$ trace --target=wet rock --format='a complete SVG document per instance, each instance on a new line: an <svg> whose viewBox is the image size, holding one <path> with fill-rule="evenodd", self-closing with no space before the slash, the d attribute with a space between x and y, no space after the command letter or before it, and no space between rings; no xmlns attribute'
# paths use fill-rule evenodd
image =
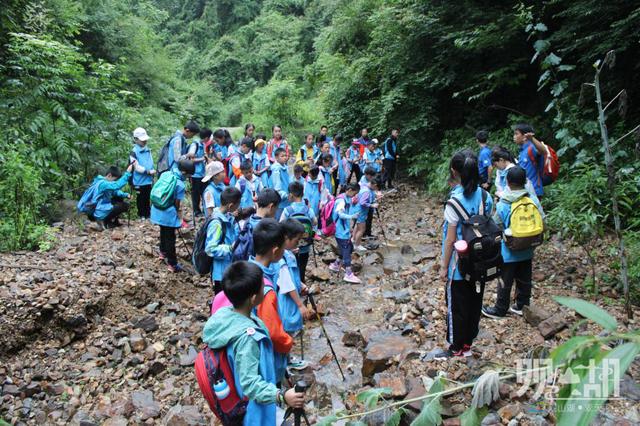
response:
<svg viewBox="0 0 640 426"><path fill-rule="evenodd" d="M533 326L533 327L537 327L540 323L549 318L551 315L539 306L529 306L525 305L523 308L523 316L526 322Z"/></svg>
<svg viewBox="0 0 640 426"><path fill-rule="evenodd" d="M5 384L2 389L3 396L4 395L10 395L15 396L20 395L20 390L17 385L9 384Z"/></svg>
<svg viewBox="0 0 640 426"><path fill-rule="evenodd" d="M137 412L140 413L142 420L144 420L157 417L160 413L160 406L154 399L153 393L148 390L144 390L140 391L136 391L132 393L131 401Z"/></svg>
<svg viewBox="0 0 640 426"><path fill-rule="evenodd" d="M498 414L503 422L508 422L515 417L520 413L522 407L521 407L520 403L512 403L514 404L509 404L503 407L498 410Z"/></svg>
<svg viewBox="0 0 640 426"><path fill-rule="evenodd" d="M481 426L498 426L502 424L501 421L500 417L497 413L493 412L489 412L483 419L481 423Z"/></svg>
<svg viewBox="0 0 640 426"><path fill-rule="evenodd" d="M401 248L401 254L404 255L412 255L416 252L415 251L410 245L403 245Z"/></svg>
<svg viewBox="0 0 640 426"><path fill-rule="evenodd" d="M196 350L193 346L190 346L187 354L180 354L180 361L179 359L180 366L189 366L194 365L196 359L198 354Z"/></svg>
<svg viewBox="0 0 640 426"><path fill-rule="evenodd" d="M363 378L371 378L375 373L385 371L394 360L401 360L412 354L416 354L416 348L413 340L399 335L385 335L372 340L365 349L362 368L362 374Z"/></svg>
<svg viewBox="0 0 640 426"><path fill-rule="evenodd" d="M391 396L394 398L401 398L407 395L408 392L404 378L404 376L398 372L393 374L386 372L382 373L378 373L373 376L373 382L376 387L382 388L386 387L391 389Z"/></svg>
<svg viewBox="0 0 640 426"><path fill-rule="evenodd" d="M150 315L147 315L137 320L133 325L134 328L139 328L143 329L147 333L155 331L159 328L154 317Z"/></svg>
<svg viewBox="0 0 640 426"><path fill-rule="evenodd" d="M190 426L207 425L207 421L199 412L198 408L196 406L188 405L183 406L178 404L172 407L162 421L162 424L168 426Z"/></svg>
<svg viewBox="0 0 640 426"><path fill-rule="evenodd" d="M345 332L342 338L342 342L344 346L361 348L365 346L365 341L364 337L360 331L361 330L350 330Z"/></svg>
<svg viewBox="0 0 640 426"><path fill-rule="evenodd" d="M146 346L146 341L144 337L138 331L134 331L129 337L129 343L133 352L143 352Z"/></svg>
<svg viewBox="0 0 640 426"><path fill-rule="evenodd" d="M148 313L153 313L156 311L160 304L158 302L155 302L148 304L145 308Z"/></svg>
<svg viewBox="0 0 640 426"><path fill-rule="evenodd" d="M563 313L561 312L543 321L538 325L538 329L541 335L546 339L548 339L552 337L560 331L567 327L567 322Z"/></svg>
<svg viewBox="0 0 640 426"><path fill-rule="evenodd" d="M383 298L388 299L394 300L397 304L408 303L411 301L411 294L408 289L404 289L397 291L387 291L383 292Z"/></svg>

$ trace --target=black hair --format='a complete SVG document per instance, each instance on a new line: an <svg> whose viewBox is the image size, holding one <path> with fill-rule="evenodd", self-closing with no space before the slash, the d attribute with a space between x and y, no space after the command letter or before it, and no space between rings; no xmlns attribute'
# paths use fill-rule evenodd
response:
<svg viewBox="0 0 640 426"><path fill-rule="evenodd" d="M374 176L377 174L376 170L370 166L367 166L364 171L364 173L365 175Z"/></svg>
<svg viewBox="0 0 640 426"><path fill-rule="evenodd" d="M270 250L275 247L281 247L284 243L285 234L283 228L276 220L269 218L263 218L253 230L253 240L255 253L258 255L265 255Z"/></svg>
<svg viewBox="0 0 640 426"><path fill-rule="evenodd" d="M508 169L506 177L508 183L511 188L512 184L518 188L524 188L526 184L526 172L521 166L515 166Z"/></svg>
<svg viewBox="0 0 640 426"><path fill-rule="evenodd" d="M304 172L304 168L299 164L295 164L293 169L294 173L302 173Z"/></svg>
<svg viewBox="0 0 640 426"><path fill-rule="evenodd" d="M379 174L378 173L370 183L373 183L378 189L382 188L383 184L383 180L381 175Z"/></svg>
<svg viewBox="0 0 640 426"><path fill-rule="evenodd" d="M108 168L106 174L109 175L110 175L116 179L121 177L121 172L119 168L115 166L112 166Z"/></svg>
<svg viewBox="0 0 640 426"><path fill-rule="evenodd" d="M222 287L225 295L233 305L235 309L243 306L247 300L261 291L263 283L263 271L257 264L246 261L236 261L226 268L222 280Z"/></svg>
<svg viewBox="0 0 640 426"><path fill-rule="evenodd" d="M225 143L226 146L231 146L229 145L233 144L233 140L228 129L223 129L224 133Z"/></svg>
<svg viewBox="0 0 640 426"><path fill-rule="evenodd" d="M275 207L280 203L281 197L278 192L271 188L266 188L258 194L257 203L258 207L263 208L267 207L272 203Z"/></svg>
<svg viewBox="0 0 640 426"><path fill-rule="evenodd" d="M280 223L283 229L285 237L289 239L293 239L294 238L305 233L305 229L301 222L295 219L289 218L284 221Z"/></svg>
<svg viewBox="0 0 640 426"><path fill-rule="evenodd" d="M514 126L514 131L517 131L523 134L523 135L527 133L533 133L534 131L533 127L529 124L525 123L519 123Z"/></svg>
<svg viewBox="0 0 640 426"><path fill-rule="evenodd" d="M309 133L305 134L304 142L305 140L305 143L307 139L310 135L311 136L313 137L313 133Z"/></svg>
<svg viewBox="0 0 640 426"><path fill-rule="evenodd" d="M286 153L286 152L285 148L280 147L276 149L273 155L276 157L280 155L282 153Z"/></svg>
<svg viewBox="0 0 640 426"><path fill-rule="evenodd" d="M327 153L323 153L321 156L321 160L324 164L325 161L327 161L331 162L333 160L333 156L331 154Z"/></svg>
<svg viewBox="0 0 640 426"><path fill-rule="evenodd" d="M243 137L242 141L241 139L240 145L244 145L250 148L252 148L253 143L253 139L250 137Z"/></svg>
<svg viewBox="0 0 640 426"><path fill-rule="evenodd" d="M506 148L502 146L497 146L492 149L491 155L491 159L492 163L495 163L502 159L503 159L512 163L515 163L515 159L511 152Z"/></svg>
<svg viewBox="0 0 640 426"><path fill-rule="evenodd" d="M478 162L476 154L467 149L456 152L452 158L450 164L450 169L454 170L459 174L461 183L463 187L463 195L467 197L471 196L476 190L480 181L478 166Z"/></svg>
<svg viewBox="0 0 640 426"><path fill-rule="evenodd" d="M295 182L290 183L288 189L289 194L290 194L297 198L302 197L304 192L304 188L302 184L299 182L295 181Z"/></svg>
<svg viewBox="0 0 640 426"><path fill-rule="evenodd" d="M320 170L318 166L317 165L313 165L309 170L309 175L310 175L312 179L316 179L318 177Z"/></svg>
<svg viewBox="0 0 640 426"><path fill-rule="evenodd" d="M282 130L282 127L279 125L273 125L272 128L272 133L275 129L276 128L280 128L278 129Z"/></svg>
<svg viewBox="0 0 640 426"><path fill-rule="evenodd" d="M266 135L263 133L260 133L256 134L256 140L260 139L265 140L266 140Z"/></svg>
<svg viewBox="0 0 640 426"><path fill-rule="evenodd" d="M202 128L199 133L199 137L202 139L206 139L211 137L212 135L212 131L208 128Z"/></svg>
<svg viewBox="0 0 640 426"><path fill-rule="evenodd" d="M198 124L194 121L191 120L185 124L184 128L192 133L197 134L200 132L200 128Z"/></svg>
<svg viewBox="0 0 640 426"><path fill-rule="evenodd" d="M243 159L245 160L241 162L240 168L241 172L243 172L248 171L253 169L253 166L251 161L247 159Z"/></svg>
<svg viewBox="0 0 640 426"><path fill-rule="evenodd" d="M488 132L484 130L481 130L476 133L476 138L479 142L484 143L486 143L488 139Z"/></svg>
<svg viewBox="0 0 640 426"><path fill-rule="evenodd" d="M244 128L244 134L246 135L249 128L254 128L255 131L255 125L252 123L247 123Z"/></svg>
<svg viewBox="0 0 640 426"><path fill-rule="evenodd" d="M221 205L226 206L235 203L239 203L242 195L239 190L235 187L227 187L221 192L220 199Z"/></svg>
<svg viewBox="0 0 640 426"><path fill-rule="evenodd" d="M346 186L346 190L352 190L356 192L356 193L360 191L360 185L357 183L351 183Z"/></svg>
<svg viewBox="0 0 640 426"><path fill-rule="evenodd" d="M320 129L322 130L323 129L327 129L329 128L325 125L321 125Z"/></svg>
<svg viewBox="0 0 640 426"><path fill-rule="evenodd" d="M342 142L343 140L343 135L339 133L335 135L334 136L334 141L338 142Z"/></svg>
<svg viewBox="0 0 640 426"><path fill-rule="evenodd" d="M214 138L219 139L224 139L225 137L225 133L223 129L217 129L213 134Z"/></svg>

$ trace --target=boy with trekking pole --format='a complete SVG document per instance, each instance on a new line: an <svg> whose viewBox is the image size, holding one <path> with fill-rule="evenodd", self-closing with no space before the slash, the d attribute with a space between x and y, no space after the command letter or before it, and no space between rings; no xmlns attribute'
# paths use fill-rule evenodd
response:
<svg viewBox="0 0 640 426"><path fill-rule="evenodd" d="M298 220L304 228L304 237L295 255L299 272L300 279L303 283L306 282L305 275L310 253L314 240L315 232L317 229L317 218L312 208L303 200L304 190L303 186L299 182L294 182L289 185L289 198L291 205L284 209L280 221L282 222L290 218Z"/></svg>

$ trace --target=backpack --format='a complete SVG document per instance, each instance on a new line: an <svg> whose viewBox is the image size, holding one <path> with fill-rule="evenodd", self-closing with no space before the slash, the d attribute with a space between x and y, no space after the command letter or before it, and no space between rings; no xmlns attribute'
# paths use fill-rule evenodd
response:
<svg viewBox="0 0 640 426"><path fill-rule="evenodd" d="M226 348L218 349L212 349L206 346L197 356L195 362L195 371L198 384L202 393L210 408L223 425L228 426L238 426L242 425L249 401L246 396L241 399L238 394L235 383L233 371L229 362ZM216 393L221 394L220 398ZM226 387L223 385L226 381Z"/></svg>
<svg viewBox="0 0 640 426"><path fill-rule="evenodd" d="M163 173L153 186L150 195L150 200L153 206L161 210L166 210L174 205L174 196L176 189L178 179L172 171L167 173Z"/></svg>
<svg viewBox="0 0 640 426"><path fill-rule="evenodd" d="M559 176L560 164L558 156L555 150L551 147L549 145L543 144L547 152L543 154L544 161L542 165L542 169L541 171L536 159L532 147L529 145L528 152L528 156L532 163L534 163L539 170L543 186L549 185L555 182Z"/></svg>
<svg viewBox="0 0 640 426"><path fill-rule="evenodd" d="M305 230L300 245L306 247L312 244L315 233L313 229L313 224L309 216L309 208L306 204L303 211L293 212L292 205L285 208L287 212L289 219L294 219L301 223Z"/></svg>
<svg viewBox="0 0 640 426"><path fill-rule="evenodd" d="M213 260L205 251L208 227L213 220L217 220L221 223L222 231L222 236L221 241L224 241L226 237L226 227L224 222L212 216L210 216L198 230L195 237L192 256L192 262L196 272L201 275L205 275L211 272Z"/></svg>
<svg viewBox="0 0 640 426"><path fill-rule="evenodd" d="M89 186L85 191L76 205L78 212L85 213L89 215L93 214L97 205L98 199L100 195L98 191L99 185L101 181L96 181Z"/></svg>
<svg viewBox="0 0 640 426"><path fill-rule="evenodd" d="M322 207L319 212L320 220L320 225L323 236L330 236L335 235L336 227L335 222L333 218L333 212L336 200L340 198L344 199L345 198L344 194L339 195L338 197L334 197L329 194L326 203Z"/></svg>
<svg viewBox="0 0 640 426"><path fill-rule="evenodd" d="M232 248L232 258L233 262L244 260L248 260L250 256L255 255L253 244L253 229L249 219L248 218L243 228L240 232Z"/></svg>
<svg viewBox="0 0 640 426"><path fill-rule="evenodd" d="M505 243L508 248L512 250L522 250L532 248L542 244L544 237L544 225L542 216L537 207L529 197L525 196L517 200L511 204L511 208L509 224L509 228L505 229L504 234Z"/></svg>
<svg viewBox="0 0 640 426"><path fill-rule="evenodd" d="M156 169L158 174L162 174L164 172L170 169L173 164L169 164L169 154L170 144L174 137L175 136L171 136L167 142L162 147L159 155ZM186 146L186 140L184 136L180 134L181 140L181 155L185 155L188 151L189 146ZM174 162L178 160L174 158Z"/></svg>
<svg viewBox="0 0 640 426"><path fill-rule="evenodd" d="M462 230L462 237L467 243L469 248L467 254L459 258L458 269L465 280L475 282L486 282L500 276L503 260L501 254L502 232L493 219L489 216L491 212L484 212L488 193L482 189L482 196L478 215L470 216L459 200L452 196L446 204L451 206L459 217Z"/></svg>

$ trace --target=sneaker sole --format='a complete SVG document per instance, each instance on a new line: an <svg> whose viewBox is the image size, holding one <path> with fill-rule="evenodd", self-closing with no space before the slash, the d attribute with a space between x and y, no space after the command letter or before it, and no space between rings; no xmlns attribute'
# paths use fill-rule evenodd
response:
<svg viewBox="0 0 640 426"><path fill-rule="evenodd" d="M506 317L504 316L494 315L486 313L484 310L480 312L486 317L493 319L503 319Z"/></svg>
<svg viewBox="0 0 640 426"><path fill-rule="evenodd" d="M521 310L519 311L515 309L511 308L510 307L509 311L517 315L522 316L523 314Z"/></svg>

